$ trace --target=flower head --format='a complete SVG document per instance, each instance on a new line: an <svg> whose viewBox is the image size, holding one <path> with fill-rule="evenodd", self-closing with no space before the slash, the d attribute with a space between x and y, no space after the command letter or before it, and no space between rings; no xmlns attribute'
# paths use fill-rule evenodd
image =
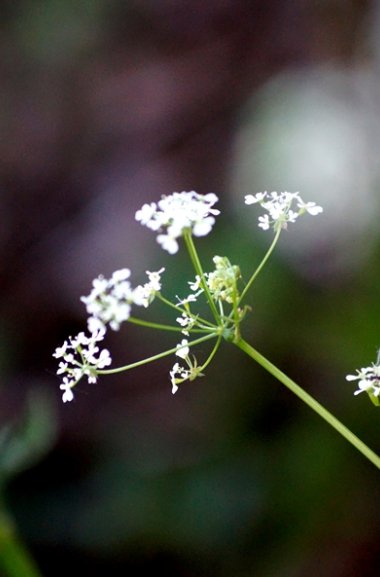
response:
<svg viewBox="0 0 380 577"><path fill-rule="evenodd" d="M371 366L362 368L356 371L356 375L347 375L345 380L352 381L358 380L358 389L354 392L354 396L366 391L370 398L375 405L380 405L380 365L372 363Z"/></svg>
<svg viewBox="0 0 380 577"><path fill-rule="evenodd" d="M99 326L105 330L108 323L113 330L118 330L121 323L129 318L133 301L133 290L129 281L130 274L130 270L125 268L120 270L115 271L110 279L106 279L101 275L93 281L91 293L87 296L82 296L81 300L86 305L86 309L90 317L88 323L90 329L95 318Z"/></svg>
<svg viewBox="0 0 380 577"><path fill-rule="evenodd" d="M215 270L207 274L207 283L211 294L215 300L221 300L230 303L238 296L237 291L237 281L240 277L240 270L238 266L232 265L227 257L214 256L213 261L215 265Z"/></svg>
<svg viewBox="0 0 380 577"><path fill-rule="evenodd" d="M96 329L101 329L105 330L108 323L112 330L118 330L122 322L126 321L130 317L132 305L148 307L154 299L156 294L161 290L161 275L164 270L163 268L156 272L147 271L149 281L143 285L142 284L133 289L129 281L130 273L130 269L123 269L115 271L110 279L106 279L102 275L95 279L92 284L93 287L91 293L87 296L82 296L81 301L85 303L87 312L90 315L88 321L88 327L91 333Z"/></svg>
<svg viewBox="0 0 380 577"><path fill-rule="evenodd" d="M182 236L185 231L189 230L196 236L205 236L210 232L215 221L214 216L218 215L220 211L211 207L218 201L217 196L213 193L202 195L192 191L190 192L175 192L168 196L162 196L158 203L144 204L142 208L136 212L135 219L152 230L159 232L157 239L162 248L171 254L175 254L178 250L178 244L177 239Z"/></svg>
<svg viewBox="0 0 380 577"><path fill-rule="evenodd" d="M60 363L56 374L64 374L60 388L63 392L62 398L63 402L72 401L74 397L73 390L74 387L85 374L89 383L95 383L97 380L97 370L105 367L111 364L112 360L109 351L106 349L100 350L98 344L104 338L105 330L98 330L88 337L82 332L74 337L70 337L61 347L57 347L53 355L56 359L63 359Z"/></svg>
<svg viewBox="0 0 380 577"><path fill-rule="evenodd" d="M294 223L298 217L306 212L312 215L317 215L324 210L314 202L305 203L300 196L298 192L282 192L278 193L274 191L270 193L266 192L260 192L255 195L250 194L245 196L245 204L249 205L258 203L268 212L259 218L259 227L265 230L272 228L277 232L281 228L286 229L289 222Z"/></svg>

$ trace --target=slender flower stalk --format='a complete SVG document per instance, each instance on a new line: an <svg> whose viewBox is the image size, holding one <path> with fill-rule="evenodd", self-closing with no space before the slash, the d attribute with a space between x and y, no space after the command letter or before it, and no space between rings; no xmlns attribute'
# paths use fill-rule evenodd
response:
<svg viewBox="0 0 380 577"><path fill-rule="evenodd" d="M159 330L175 332L182 332L183 329L179 326L175 326L147 321L139 318L130 317L129 322L136 325L154 329ZM195 328L191 331L194 333L205 333L205 332L209 333L211 329L203 328Z"/></svg>
<svg viewBox="0 0 380 577"><path fill-rule="evenodd" d="M157 297L158 299L169 307L181 314L184 313L197 318L199 322L207 327L211 328L215 328L215 324L203 318L198 315L191 315L188 309L188 302L192 302L190 301L186 302L184 306L184 301L180 301L180 304L173 303L164 297L160 293ZM196 299L193 301L196 302Z"/></svg>
<svg viewBox="0 0 380 577"><path fill-rule="evenodd" d="M176 353L178 350L178 346L174 347L165 351L152 356L130 364L123 366L111 369L103 370L98 370L97 373L99 375L108 375L115 374L127 371L161 359ZM199 338L187 344L191 347L202 343L219 336L218 332L214 332Z"/></svg>
<svg viewBox="0 0 380 577"><path fill-rule="evenodd" d="M258 266L253 273L246 285L240 296L239 303L243 300L245 296L251 287L253 283L264 267L272 254L281 234L281 227L276 232L275 236L269 248L264 257Z"/></svg>
<svg viewBox="0 0 380 577"><path fill-rule="evenodd" d="M380 457L376 454L344 425L309 394L305 391L291 379L256 350L243 339L241 339L237 342L235 342L236 346L257 362L289 389L314 411L359 451L378 468L380 468Z"/></svg>

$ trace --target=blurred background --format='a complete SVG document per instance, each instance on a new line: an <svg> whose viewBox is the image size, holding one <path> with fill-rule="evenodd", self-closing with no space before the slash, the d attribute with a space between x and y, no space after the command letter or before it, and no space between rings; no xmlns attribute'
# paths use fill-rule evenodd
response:
<svg viewBox="0 0 380 577"><path fill-rule="evenodd" d="M250 297L252 312L245 324L245 336L253 345L314 396L376 451L380 452L379 413L364 394L353 398L354 384L345 382L345 375L374 361L379 346L380 288L380 3L368 0L2 0L0 24L0 422L12 432L14 441L0 446L17 465L5 485L6 505L45 577L65 576L73 567L94 576L153 571L176 577L372 577L380 574L379 548L380 510L378 471L280 384L233 347L225 344L204 378L183 385L173 397L168 376L173 358L93 384L79 383L74 402L62 405L53 350L69 335L85 329L86 315L79 297L90 292L92 278L129 266L134 286L145 281L145 271L166 267L164 290L168 296L185 293L192 276L184 250L172 257L160 250L152 233L133 220L140 205L175 191L216 192L222 213L211 235L197 244L206 271L214 254L225 255L240 266L246 280L269 246L271 235L256 228L258 211L244 207L244 194L267 190L299 190L303 198L324 205L323 215L304 218L282 236L279 249L258 280ZM116 367L175 346L176 337L128 325L106 339ZM152 305L148 318L166 322L174 320ZM199 359L208 352L207 346L197 349Z"/></svg>

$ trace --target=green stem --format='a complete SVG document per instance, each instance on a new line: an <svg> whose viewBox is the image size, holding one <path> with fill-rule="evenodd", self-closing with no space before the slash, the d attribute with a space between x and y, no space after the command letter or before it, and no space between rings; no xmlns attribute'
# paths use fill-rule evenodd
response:
<svg viewBox="0 0 380 577"><path fill-rule="evenodd" d="M106 375L115 374L129 370L160 359L165 357L176 353L178 347L174 347L166 351L128 365L111 369L98 370L97 373L99 375ZM204 342L211 339L220 336L218 332L214 332L195 340L188 343L188 346L191 347Z"/></svg>
<svg viewBox="0 0 380 577"><path fill-rule="evenodd" d="M241 337L235 344L245 353L260 364L264 368L288 388L313 410L323 419L338 432L370 461L378 468L380 468L380 457L375 453L364 443L310 395L263 356L244 340Z"/></svg>
<svg viewBox="0 0 380 577"><path fill-rule="evenodd" d="M18 538L13 524L11 520L4 511L0 511L0 575L6 577L42 577L33 560Z"/></svg>
<svg viewBox="0 0 380 577"><path fill-rule="evenodd" d="M206 297L214 317L218 325L220 325L220 318L216 306L212 297L210 293L198 255L190 232L184 234L185 241L189 255L196 273L201 279L201 285L205 292Z"/></svg>
<svg viewBox="0 0 380 577"><path fill-rule="evenodd" d="M127 321L133 324L150 328L169 331L178 332L183 332L183 327L169 325L147 321L133 317L129 317ZM211 332L206 329L197 328L192 328L192 332L200 333Z"/></svg>
<svg viewBox="0 0 380 577"><path fill-rule="evenodd" d="M240 297L238 305L242 301L244 297L247 293L254 281L265 265L272 253L276 245L280 235L282 229L280 227L276 233L274 238L267 252L261 262L252 275L245 287Z"/></svg>
<svg viewBox="0 0 380 577"><path fill-rule="evenodd" d="M160 294L158 294L157 297L159 300L171 308L173 308L178 313L185 313L193 318L195 318L201 322L203 324L207 325L212 328L216 328L214 324L204 319L198 315L193 315L190 310L184 306L177 305L173 303L164 297Z"/></svg>
<svg viewBox="0 0 380 577"><path fill-rule="evenodd" d="M220 345L222 337L221 333L218 337L217 342L216 342L214 347L205 363L202 365L201 370L204 370L210 363L214 357Z"/></svg>

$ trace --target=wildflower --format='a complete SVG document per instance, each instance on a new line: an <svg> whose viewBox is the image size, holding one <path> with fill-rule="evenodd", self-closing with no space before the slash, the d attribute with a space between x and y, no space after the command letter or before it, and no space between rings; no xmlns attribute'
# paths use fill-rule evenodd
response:
<svg viewBox="0 0 380 577"><path fill-rule="evenodd" d="M380 365L372 363L371 366L362 368L356 371L357 375L347 375L345 380L352 381L358 380L358 389L354 392L354 396L366 391L370 398L375 405L380 405Z"/></svg>
<svg viewBox="0 0 380 577"><path fill-rule="evenodd" d="M82 332L74 337L70 337L61 347L57 347L53 355L57 359L63 358L59 363L57 374L64 374L60 388L63 392L62 398L63 402L73 401L74 396L72 390L82 377L86 375L89 383L96 383L97 379L97 370L105 367L111 364L112 360L109 352L106 348L100 351L98 344L104 338L105 330L98 330L88 337Z"/></svg>
<svg viewBox="0 0 380 577"><path fill-rule="evenodd" d="M282 228L286 229L289 222L294 223L298 217L306 212L312 215L317 215L324 210L314 202L309 202L305 203L300 196L298 192L282 192L278 193L274 191L270 193L266 192L260 192L255 195L250 194L245 196L245 204L249 205L258 203L269 213L259 217L259 227L266 231L272 227L276 231ZM294 204L296 204L297 210L294 210Z"/></svg>
<svg viewBox="0 0 380 577"><path fill-rule="evenodd" d="M161 284L160 280L163 268L156 272L147 271L149 281L148 282L133 289L129 281L130 274L130 270L125 268L120 270L115 271L110 279L106 279L101 275L93 281L91 293L87 296L82 296L81 301L85 303L87 312L90 316L88 320L88 328L91 333L95 330L105 330L108 323L112 330L119 330L121 323L125 321L130 317L133 303L134 305L148 307L161 288Z"/></svg>
<svg viewBox="0 0 380 577"><path fill-rule="evenodd" d="M220 211L211 207L218 201L218 197L213 193L202 195L192 191L190 192L175 192L168 196L162 196L158 203L144 204L142 208L136 212L135 219L152 230L160 233L157 237L157 242L170 254L175 254L178 250L178 244L177 239L183 235L185 231L189 230L196 236L205 236L210 232L215 221L214 216L218 215Z"/></svg>

